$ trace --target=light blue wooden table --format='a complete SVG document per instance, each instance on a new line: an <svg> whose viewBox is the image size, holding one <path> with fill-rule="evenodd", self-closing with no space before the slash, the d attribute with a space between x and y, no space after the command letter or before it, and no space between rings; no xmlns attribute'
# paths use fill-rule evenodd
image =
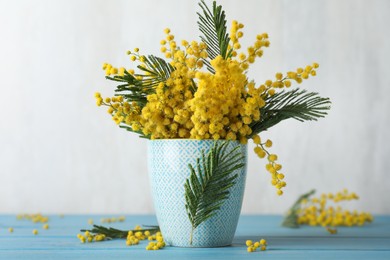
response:
<svg viewBox="0 0 390 260"><path fill-rule="evenodd" d="M105 215L88 215L70 216L66 215L62 218L58 216L50 216L49 229L44 231L41 224L36 224L26 220L17 220L14 215L1 215L0 220L0 259L163 259L167 260L174 259L222 259L226 260L233 259L390 259L390 216L376 216L374 222L363 227L339 228L337 236L327 233L322 227L304 227L297 229L284 228L280 226L281 216L241 216L233 245L228 247L203 249L167 247L157 251L145 251L147 241L143 241L137 246L125 246L125 240L116 240L81 244L76 236L81 228L89 228L88 219L93 219L95 223L100 224L101 217L112 217ZM126 216L126 222L105 224L120 229L129 229L138 224L158 224L154 216ZM245 241L249 239L258 240L264 237L268 242L268 251L250 253L246 251ZM39 235L32 235L32 229L38 229ZM8 227L14 227L14 233L8 233Z"/></svg>

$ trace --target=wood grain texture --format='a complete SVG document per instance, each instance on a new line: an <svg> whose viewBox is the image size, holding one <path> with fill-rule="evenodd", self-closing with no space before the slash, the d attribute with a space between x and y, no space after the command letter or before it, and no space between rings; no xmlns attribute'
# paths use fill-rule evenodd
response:
<svg viewBox="0 0 390 260"><path fill-rule="evenodd" d="M87 220L91 218L97 223L104 216L92 215L66 215L62 218L55 216L50 216L50 229L44 231L40 225L24 220L16 220L15 216L9 216L1 215L0 220L0 259L127 259L264 259L390 259L390 216L376 216L374 222L363 227L339 228L337 235L330 235L322 227L304 227L297 229L284 228L280 226L281 216L263 216L255 215L241 216L234 241L232 246L217 248L202 248L198 249L190 248L167 247L158 251L145 251L146 241L142 241L139 245L129 247L125 245L125 240L116 240L81 244L76 236L80 228L88 228ZM111 223L110 226L123 229L129 229L138 224L157 224L154 216L140 216L127 216L124 223ZM258 240L264 237L268 243L268 249L264 252L247 253L245 243L247 239ZM14 233L10 234L6 229L10 226L14 227ZM31 233L34 228L39 229L39 234L35 236Z"/></svg>

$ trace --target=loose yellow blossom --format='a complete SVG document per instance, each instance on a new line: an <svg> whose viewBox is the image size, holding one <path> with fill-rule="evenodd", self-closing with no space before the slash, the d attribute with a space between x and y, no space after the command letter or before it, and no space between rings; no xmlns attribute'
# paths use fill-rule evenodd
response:
<svg viewBox="0 0 390 260"><path fill-rule="evenodd" d="M35 214L25 214L17 215L17 219L20 220L24 219L27 220L32 221L34 223L47 223L49 221L49 217L43 215L39 213ZM98 93L96 93L95 96L100 96L100 94Z"/></svg>
<svg viewBox="0 0 390 260"><path fill-rule="evenodd" d="M105 241L106 239L106 235L102 234L91 234L89 231L85 231L84 235L82 234L78 234L77 236L82 244L83 243L87 242L89 243L94 242L98 242Z"/></svg>
<svg viewBox="0 0 390 260"><path fill-rule="evenodd" d="M256 252L257 249L260 248L260 251L265 251L267 246L267 243L265 239L261 239L260 241L256 241L254 244L252 240L246 240L247 252L253 253L251 252Z"/></svg>
<svg viewBox="0 0 390 260"><path fill-rule="evenodd" d="M126 240L126 245L128 246L137 245L142 241L148 239L146 240L153 241L146 246L146 250L157 250L162 249L166 245L160 232L157 232L153 234L149 231L148 230L143 232L139 231L133 232L131 229L128 233ZM135 230L142 230L140 226L137 225L134 229Z"/></svg>
<svg viewBox="0 0 390 260"><path fill-rule="evenodd" d="M338 233L335 227L340 226L361 226L368 222L372 222L373 218L371 214L366 212L348 211L350 210L343 209L339 206L335 206L340 202L360 199L354 192L348 192L348 190L344 190L336 193L323 194L319 197L315 197L307 201L302 202L300 210L298 212L298 224L314 226L322 226L326 228L329 233L334 234Z"/></svg>

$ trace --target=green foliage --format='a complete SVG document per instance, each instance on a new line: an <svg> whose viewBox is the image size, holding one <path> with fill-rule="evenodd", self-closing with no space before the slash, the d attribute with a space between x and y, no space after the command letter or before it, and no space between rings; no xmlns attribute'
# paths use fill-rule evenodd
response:
<svg viewBox="0 0 390 260"><path fill-rule="evenodd" d="M145 62L145 66L139 65L136 67L145 73L141 74L137 74L133 75L125 71L123 76L116 75L115 77L106 76L107 79L118 82L123 83L117 86L115 92L123 97L128 103L135 102L142 108L146 105L147 101L147 96L156 92L156 86L161 83L165 83L168 78L169 78L171 73L175 70L173 66L168 63L163 59L152 55L147 55L149 56L144 56ZM150 139L150 136L144 135L142 131L135 131L131 128L132 127L122 123L120 127L134 133L139 134L141 138ZM142 79L137 79L138 75L142 77Z"/></svg>
<svg viewBox="0 0 390 260"><path fill-rule="evenodd" d="M140 66L142 65L137 66L140 70L145 72L146 74L143 75L142 86L147 87L156 87L160 82L165 83L165 81L169 78L172 71L174 71L174 67L168 63L163 59L152 55L147 56L149 57L145 57L145 63L146 67Z"/></svg>
<svg viewBox="0 0 390 260"><path fill-rule="evenodd" d="M298 210L300 209L302 201L309 198L309 197L315 193L315 190L311 190L311 191L305 194L301 195L298 199L290 209L284 219L282 223L282 226L292 228L297 228L299 227L298 220Z"/></svg>
<svg viewBox="0 0 390 260"><path fill-rule="evenodd" d="M151 55L144 56L145 60L145 66L140 65L136 66L142 71L146 73L142 74L137 74L133 75L125 71L124 76L119 76L117 75L113 77L107 76L106 78L113 81L122 82L122 84L118 85L115 91L118 95L122 95L129 103L135 101L141 108L145 106L147 102L147 95L155 93L155 89L158 84L162 82L163 84L168 79L172 71L174 71L174 67L168 63L164 59ZM142 79L137 79L137 76L142 76Z"/></svg>
<svg viewBox="0 0 390 260"><path fill-rule="evenodd" d="M150 135L145 135L142 131L138 130L140 131L135 131L132 127L126 124L121 123L119 126L119 127L128 131L131 132L138 134L140 138L150 139Z"/></svg>
<svg viewBox="0 0 390 260"><path fill-rule="evenodd" d="M215 215L229 195L229 189L235 185L235 181L238 176L237 174L231 175L234 171L241 168L245 165L242 160L244 158L242 154L239 150L239 146L228 152L226 150L228 142L224 142L220 145L216 142L206 157L203 150L201 158L197 158L196 169L189 163L190 175L185 184L185 206L192 228L190 239L190 244L192 244L192 239L193 231L203 222Z"/></svg>
<svg viewBox="0 0 390 260"><path fill-rule="evenodd" d="M111 239L118 238L126 238L127 236L129 231L138 232L142 232L148 231L152 233L152 234L157 232L160 231L159 226L145 226L150 228L136 230L121 230L110 227L107 227L109 228L103 226L93 225L93 229L89 230L82 229L81 232L89 231L90 233L97 234L104 234L107 238Z"/></svg>
<svg viewBox="0 0 390 260"><path fill-rule="evenodd" d="M289 91L282 91L273 95L264 98L266 105L260 109L261 115L260 121L255 122L250 125L252 132L252 136L266 130L284 120L292 118L302 122L316 120L327 115L326 111L330 109L330 102L329 98L324 98L319 96L318 93L308 92L305 90L294 89Z"/></svg>
<svg viewBox="0 0 390 260"><path fill-rule="evenodd" d="M222 10L222 6L218 6L214 0L212 11L209 8L205 3L204 0L202 0L199 4L203 12L201 13L197 12L199 19L198 24L200 32L202 33L201 39L207 46L208 59L204 59L204 63L208 69L212 73L216 73L210 64L209 60L213 60L215 58L220 55L225 59L231 56L231 52L228 51L228 47L230 39L227 32L225 12Z"/></svg>

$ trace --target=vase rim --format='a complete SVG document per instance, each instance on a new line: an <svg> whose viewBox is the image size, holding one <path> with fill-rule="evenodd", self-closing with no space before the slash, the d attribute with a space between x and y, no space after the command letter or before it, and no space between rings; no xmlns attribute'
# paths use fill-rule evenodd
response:
<svg viewBox="0 0 390 260"><path fill-rule="evenodd" d="M157 141L222 141L235 142L239 142L239 140L232 140L220 139L216 140L212 139L198 139L182 138L171 138L169 139L152 139L154 140L149 139L148 141L152 142Z"/></svg>

